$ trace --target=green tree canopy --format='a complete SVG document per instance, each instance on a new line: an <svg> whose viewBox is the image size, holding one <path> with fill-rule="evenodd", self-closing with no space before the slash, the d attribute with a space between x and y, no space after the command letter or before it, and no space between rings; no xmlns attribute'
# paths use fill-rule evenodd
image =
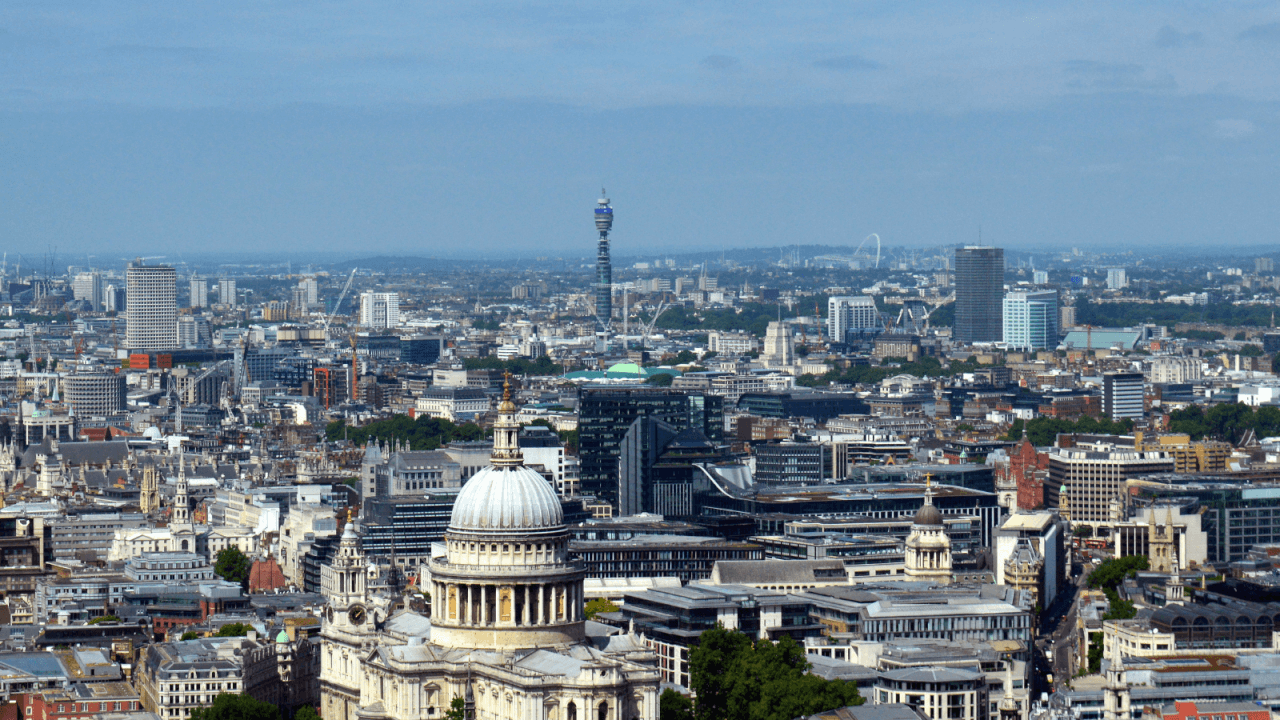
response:
<svg viewBox="0 0 1280 720"><path fill-rule="evenodd" d="M191 631L187 631L182 634L180 640L183 641L193 640L199 638L198 632Z"/></svg>
<svg viewBox="0 0 1280 720"><path fill-rule="evenodd" d="M316 708L310 705L304 705L296 710L293 717L293 720L321 720L321 717Z"/></svg>
<svg viewBox="0 0 1280 720"><path fill-rule="evenodd" d="M238 694L220 693L210 706L193 709L190 716L191 720L280 720L279 710L273 705L257 700L248 695Z"/></svg>
<svg viewBox="0 0 1280 720"><path fill-rule="evenodd" d="M364 445L372 441L398 441L407 442L412 450L433 450L456 440L466 441L479 440L485 437L484 429L474 423L455 424L447 420L420 415L414 420L405 415L397 415L390 418L357 427L346 427L343 420L336 420L326 425L326 438L330 441L342 440L344 436L356 445Z"/></svg>
<svg viewBox="0 0 1280 720"><path fill-rule="evenodd" d="M695 694L694 717L698 720L787 720L845 706L862 704L862 700L854 683L840 680L830 681L808 673L810 666L801 647L785 636L775 643L767 640L753 641L744 634L718 626L701 635L690 656L691 688ZM675 708L674 700L667 703Z"/></svg>
<svg viewBox="0 0 1280 720"><path fill-rule="evenodd" d="M1199 405L1193 405L1170 413L1170 428L1173 432L1189 434L1193 440L1214 439L1234 443L1239 442L1249 430L1253 430L1259 439L1280 434L1280 408L1269 406L1254 408L1238 403L1222 403L1210 407L1207 411Z"/></svg>
<svg viewBox="0 0 1280 720"><path fill-rule="evenodd" d="M237 546L230 546L218 552L215 562L214 573L226 580L247 586L251 568L251 562Z"/></svg>
<svg viewBox="0 0 1280 720"><path fill-rule="evenodd" d="M693 702L688 698L672 689L667 687L660 696L660 720L694 720Z"/></svg>
<svg viewBox="0 0 1280 720"><path fill-rule="evenodd" d="M618 612L620 608L606 598L594 598L586 603L584 611L586 619L593 619L597 613Z"/></svg>
<svg viewBox="0 0 1280 720"><path fill-rule="evenodd" d="M88 624L93 625L101 623L116 623L120 622L120 618L115 615L104 615L90 620Z"/></svg>
<svg viewBox="0 0 1280 720"><path fill-rule="evenodd" d="M250 624L238 623L229 623L222 626L214 637L240 637L245 636L254 629Z"/></svg>
<svg viewBox="0 0 1280 720"><path fill-rule="evenodd" d="M1101 588L1108 599L1109 609L1104 616L1104 620L1119 619L1130 619L1136 615L1136 608L1132 602L1120 598L1116 589L1126 578L1140 571L1149 569L1149 559L1145 556L1126 556L1119 558L1109 558L1098 565L1089 576L1089 586L1095 588Z"/></svg>
<svg viewBox="0 0 1280 720"><path fill-rule="evenodd" d="M466 704L464 698L455 696L451 702L449 710L447 710L444 716L444 720L467 720Z"/></svg>
<svg viewBox="0 0 1280 720"><path fill-rule="evenodd" d="M1074 433L1116 435L1123 435L1132 432L1133 422L1127 419L1117 422L1104 418L1085 416L1074 421L1056 418L1039 417L1027 422L1019 419L1014 421L1005 437L1009 441L1017 441L1021 439L1024 429L1030 442L1037 447L1054 445L1058 434L1070 434Z"/></svg>

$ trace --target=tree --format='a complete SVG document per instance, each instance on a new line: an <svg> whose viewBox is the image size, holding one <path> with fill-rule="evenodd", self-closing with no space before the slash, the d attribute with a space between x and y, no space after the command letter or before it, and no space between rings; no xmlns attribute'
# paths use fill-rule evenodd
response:
<svg viewBox="0 0 1280 720"><path fill-rule="evenodd" d="M593 619L597 613L617 612L621 609L617 605L605 598L594 598L586 603L584 613L587 619Z"/></svg>
<svg viewBox="0 0 1280 720"><path fill-rule="evenodd" d="M645 379L644 384L662 387L667 387L673 385L673 376L668 373L657 373Z"/></svg>
<svg viewBox="0 0 1280 720"><path fill-rule="evenodd" d="M230 546L217 553L214 570L216 574L226 580L247 586L251 568L251 562L237 546Z"/></svg>
<svg viewBox="0 0 1280 720"><path fill-rule="evenodd" d="M808 673L810 666L801 647L786 635L776 643L765 640L753 642L744 634L718 626L701 635L690 656L691 688L695 696L694 713L695 720L785 720L861 703L856 684L846 681L830 681Z"/></svg>
<svg viewBox="0 0 1280 720"><path fill-rule="evenodd" d="M466 704L464 698L460 697L454 697L450 705L450 709L444 714L444 720L469 720L466 711Z"/></svg>
<svg viewBox="0 0 1280 720"><path fill-rule="evenodd" d="M193 631L187 631L182 634L180 641L186 641L191 640L198 639L199 635Z"/></svg>
<svg viewBox="0 0 1280 720"><path fill-rule="evenodd" d="M273 705L257 700L248 695L242 694L219 693L211 706L194 708L190 716L191 720L280 720L279 710Z"/></svg>
<svg viewBox="0 0 1280 720"><path fill-rule="evenodd" d="M120 618L115 615L104 615L89 621L88 625L93 625L101 623L116 623L120 622Z"/></svg>
<svg viewBox="0 0 1280 720"><path fill-rule="evenodd" d="M321 720L321 716L313 706L309 705L304 705L296 710L293 717L293 720Z"/></svg>
<svg viewBox="0 0 1280 720"><path fill-rule="evenodd" d="M229 623L222 626L214 637L235 637L246 636L249 631L254 630L251 625L244 623Z"/></svg>
<svg viewBox="0 0 1280 720"><path fill-rule="evenodd" d="M693 702L688 698L672 689L667 687L660 696L660 720L694 720Z"/></svg>

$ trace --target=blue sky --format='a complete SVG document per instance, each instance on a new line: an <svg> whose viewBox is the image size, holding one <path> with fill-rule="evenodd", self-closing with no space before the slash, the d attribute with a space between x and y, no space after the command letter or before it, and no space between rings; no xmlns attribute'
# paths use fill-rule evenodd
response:
<svg viewBox="0 0 1280 720"><path fill-rule="evenodd" d="M1280 3L593 2L67 2L47 0L0 5L0 246L11 252L91 253L316 250L462 256L591 254L591 207L602 182L615 200L617 254L848 241L876 232L889 244L930 245L984 239L1010 247L1255 245L1274 241L1280 221L1276 200L1280 113Z"/></svg>

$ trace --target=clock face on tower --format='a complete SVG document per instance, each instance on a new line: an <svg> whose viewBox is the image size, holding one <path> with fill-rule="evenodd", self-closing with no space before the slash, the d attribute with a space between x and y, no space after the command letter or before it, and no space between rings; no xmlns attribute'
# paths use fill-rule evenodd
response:
<svg viewBox="0 0 1280 720"><path fill-rule="evenodd" d="M362 606L356 605L351 608L348 613L348 617L351 623L358 626L364 624L366 617L366 611Z"/></svg>

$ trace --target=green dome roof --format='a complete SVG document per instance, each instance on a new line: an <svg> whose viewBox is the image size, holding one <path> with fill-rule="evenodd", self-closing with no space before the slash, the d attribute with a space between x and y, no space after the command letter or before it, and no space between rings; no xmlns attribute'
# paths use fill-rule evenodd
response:
<svg viewBox="0 0 1280 720"><path fill-rule="evenodd" d="M606 373L630 374L640 376L647 375L647 370L634 363L618 363L608 368Z"/></svg>
<svg viewBox="0 0 1280 720"><path fill-rule="evenodd" d="M276 637L276 643L289 643L289 638L287 634L284 630L281 630Z"/></svg>

